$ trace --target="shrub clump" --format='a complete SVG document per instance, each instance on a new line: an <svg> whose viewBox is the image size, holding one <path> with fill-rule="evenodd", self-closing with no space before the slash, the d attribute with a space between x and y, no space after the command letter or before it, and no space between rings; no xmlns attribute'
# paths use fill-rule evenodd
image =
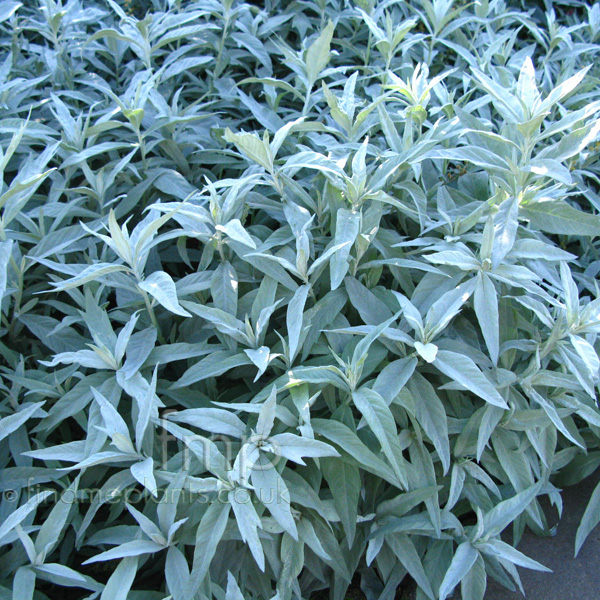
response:
<svg viewBox="0 0 600 600"><path fill-rule="evenodd" d="M589 474L600 464L599 357L599 118L598 65L600 8L574 1L553 3L343 0L240 2L236 0L68 1L0 2L0 170L1 413L0 418L0 596L16 599L186 600L303 599L327 589L332 600L343 600L351 582L370 599L391 599L407 574L418 584L417 599L444 600L460 588L463 600L483 600L488 576L513 589L521 586L516 567L545 568L514 548L525 528L549 532L539 499L545 496L560 509L560 488ZM577 550L600 519L600 498L596 492L579 529ZM512 546L500 534L512 525Z"/></svg>

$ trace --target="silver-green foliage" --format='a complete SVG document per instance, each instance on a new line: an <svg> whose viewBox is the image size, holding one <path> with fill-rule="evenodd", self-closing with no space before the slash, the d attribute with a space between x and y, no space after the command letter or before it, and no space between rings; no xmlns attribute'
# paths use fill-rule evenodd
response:
<svg viewBox="0 0 600 600"><path fill-rule="evenodd" d="M488 576L513 589L522 585L516 567L546 569L514 548L525 527L549 533L539 498L546 496L561 511L561 486L579 481L600 465L599 357L600 309L599 86L600 8L579 2L552 2L343 0L241 2L237 0L46 0L15 2L0 1L0 354L0 597L20 600L64 597L115 600L223 600L308 598L322 590L341 600L354 577L369 599L391 599L407 573L417 582L417 600L444 600L456 592L465 600L483 600ZM600 519L600 487L593 496L578 532L577 551Z"/></svg>

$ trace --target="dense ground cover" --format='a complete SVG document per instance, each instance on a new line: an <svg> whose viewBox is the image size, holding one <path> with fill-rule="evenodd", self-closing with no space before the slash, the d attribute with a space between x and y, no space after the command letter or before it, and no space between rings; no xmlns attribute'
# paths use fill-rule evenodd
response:
<svg viewBox="0 0 600 600"><path fill-rule="evenodd" d="M369 599L391 599L407 573L418 583L418 599L445 600L455 588L464 600L482 600L488 576L512 588L521 585L516 567L544 568L514 549L525 527L550 534L538 499L546 495L560 509L560 487L582 479L600 464L598 390L600 183L598 178L600 5L566 2L332 0L249 3L209 0L0 2L0 290L1 306L0 353L0 599L304 599L316 594L342 600L351 582ZM600 490L594 495L580 529L577 548L600 519Z"/></svg>

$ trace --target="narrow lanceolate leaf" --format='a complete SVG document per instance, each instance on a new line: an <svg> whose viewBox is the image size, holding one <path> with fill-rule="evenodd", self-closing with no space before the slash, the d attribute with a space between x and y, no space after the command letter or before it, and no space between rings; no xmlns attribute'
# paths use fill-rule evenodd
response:
<svg viewBox="0 0 600 600"><path fill-rule="evenodd" d="M171 312L178 315L186 317L191 317L190 313L183 309L179 303L176 290L175 284L170 276L166 272L158 271L153 273L145 279L138 283L138 287L152 296L161 305Z"/></svg>
<svg viewBox="0 0 600 600"><path fill-rule="evenodd" d="M23 409L16 413L0 419L0 441L8 436L15 431L37 412L39 412L44 403L45 402L38 402Z"/></svg>
<svg viewBox="0 0 600 600"><path fill-rule="evenodd" d="M322 70L326 67L330 59L330 46L335 27L334 22L330 21L318 37L307 50L305 60L307 76L310 88L317 79Z"/></svg>
<svg viewBox="0 0 600 600"><path fill-rule="evenodd" d="M0 546L3 542L2 541L4 537L22 522L31 512L35 511L38 505L45 499L53 493L50 491L45 491L37 494L31 498L24 504L12 512L3 522L0 526Z"/></svg>
<svg viewBox="0 0 600 600"><path fill-rule="evenodd" d="M185 597L190 598L194 596L201 585L214 557L219 543L225 530L231 506L228 502L215 501L209 505L201 520L196 532L196 537L193 563L189 581L186 587Z"/></svg>
<svg viewBox="0 0 600 600"><path fill-rule="evenodd" d="M237 312L238 296L238 276L235 270L229 261L225 261L219 265L213 273L211 280L211 292L215 306L217 306L222 310L235 316Z"/></svg>
<svg viewBox="0 0 600 600"><path fill-rule="evenodd" d="M232 507L241 536L243 542L248 545L253 557L262 572L265 568L265 562L263 549L259 538L258 529L262 528L260 519L252 503L248 490L241 488L229 492L228 499ZM242 491L242 495L237 493Z"/></svg>
<svg viewBox="0 0 600 600"><path fill-rule="evenodd" d="M0 242L0 302L3 297L6 290L8 270L8 266L12 251L13 244L13 240L7 240Z"/></svg>
<svg viewBox="0 0 600 600"><path fill-rule="evenodd" d="M101 600L126 600L134 581L138 566L139 557L133 556L122 559L119 564L111 575L102 593Z"/></svg>
<svg viewBox="0 0 600 600"><path fill-rule="evenodd" d="M452 561L445 575L439 590L439 599L444 600L452 594L452 592L459 582L463 580L471 569L478 558L479 554L475 548L467 541L459 545L452 559Z"/></svg>
<svg viewBox="0 0 600 600"><path fill-rule="evenodd" d="M551 572L551 570L537 561L528 557L508 544L498 539L493 539L480 546L482 551L489 555L500 558L515 565L539 571Z"/></svg>
<svg viewBox="0 0 600 600"><path fill-rule="evenodd" d="M101 561L106 561L125 557L138 556L146 554L151 554L162 550L163 546L152 541L148 540L132 540L134 541L127 542L117 547L97 555L92 558L87 560L82 564L90 564Z"/></svg>
<svg viewBox="0 0 600 600"><path fill-rule="evenodd" d="M483 528L486 534L490 536L497 536L512 522L520 515L535 498L540 490L541 484L538 483L508 499L501 502L492 508L483 518Z"/></svg>
<svg viewBox="0 0 600 600"><path fill-rule="evenodd" d="M342 523L347 540L348 548L352 546L356 530L358 514L358 504L360 493L361 480L358 468L339 459L331 458L323 458L320 463L323 474L330 488L333 492L333 501Z"/></svg>
<svg viewBox="0 0 600 600"><path fill-rule="evenodd" d="M452 351L439 350L433 364L443 373L489 403L507 410L508 406L502 397L477 366L469 357Z"/></svg>
<svg viewBox="0 0 600 600"><path fill-rule="evenodd" d="M224 225L216 225L216 229L223 232L230 238L251 248L256 249L256 244L242 225L239 219L233 219Z"/></svg>
<svg viewBox="0 0 600 600"><path fill-rule="evenodd" d="M492 361L496 364L498 360L499 352L499 323L498 300L495 287L489 276L482 272L478 279L477 286L474 293L474 307L480 327Z"/></svg>
<svg viewBox="0 0 600 600"><path fill-rule="evenodd" d="M348 260L351 250L351 246L355 241L360 231L361 217L361 213L344 209L338 209L336 221L335 245L347 244L332 255L330 263L330 273L331 289L334 290L338 288L346 275L349 267Z"/></svg>
<svg viewBox="0 0 600 600"><path fill-rule="evenodd" d="M245 353L239 353L235 354L229 351L224 350L214 352L188 369L179 380L172 385L173 388L177 388L186 387L192 384L205 379L218 376L236 367L251 364L250 358Z"/></svg>
<svg viewBox="0 0 600 600"><path fill-rule="evenodd" d="M576 533L575 546L575 557L578 554L590 533L600 522L600 484L595 489L589 501Z"/></svg>
<svg viewBox="0 0 600 600"><path fill-rule="evenodd" d="M532 227L539 229L547 233L569 235L600 236L600 217L596 215L591 215L575 208L563 200L548 199L521 206L519 215L529 220Z"/></svg>
<svg viewBox="0 0 600 600"><path fill-rule="evenodd" d="M388 536L387 542L392 550L403 566L409 573L427 597L432 600L436 599L433 591L429 580L423 568L421 560L413 542L408 535L393 533Z"/></svg>
<svg viewBox="0 0 600 600"><path fill-rule="evenodd" d="M96 263L96 264L85 267L76 275L70 279L59 282L53 282L50 284L54 286L53 291L64 291L70 289L75 288L91 281L94 281L106 275L121 272L129 270L125 266L109 263Z"/></svg>
<svg viewBox="0 0 600 600"><path fill-rule="evenodd" d="M352 400L367 422L380 444L383 452L399 480L408 489L408 483L405 462L398 436L398 432L394 418L385 400L376 392L368 388L362 388L352 393Z"/></svg>
<svg viewBox="0 0 600 600"><path fill-rule="evenodd" d="M267 509L283 529L297 541L298 535L297 527L291 512L289 497L289 492L284 480L276 469L276 465L264 455L258 460L251 472L251 481L258 499Z"/></svg>
<svg viewBox="0 0 600 600"><path fill-rule="evenodd" d="M307 284L298 288L288 305L286 321L288 332L289 363L291 364L298 353L300 338L303 328L303 319L304 309L310 286Z"/></svg>

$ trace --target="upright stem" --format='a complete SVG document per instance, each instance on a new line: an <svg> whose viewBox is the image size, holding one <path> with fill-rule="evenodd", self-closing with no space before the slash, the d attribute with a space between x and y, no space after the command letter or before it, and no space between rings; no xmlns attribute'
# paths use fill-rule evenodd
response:
<svg viewBox="0 0 600 600"><path fill-rule="evenodd" d="M165 341L163 336L158 322L149 297L145 290L139 289L144 299L145 304L148 311L151 322L156 329L159 342L164 345Z"/></svg>

